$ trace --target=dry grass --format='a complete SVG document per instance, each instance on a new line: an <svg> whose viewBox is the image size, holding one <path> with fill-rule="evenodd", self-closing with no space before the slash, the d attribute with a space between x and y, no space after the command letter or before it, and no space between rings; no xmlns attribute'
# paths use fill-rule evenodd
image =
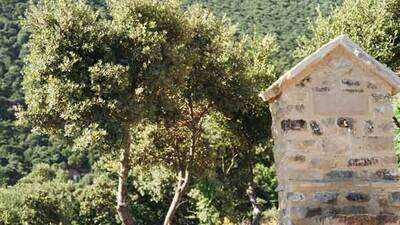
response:
<svg viewBox="0 0 400 225"><path fill-rule="evenodd" d="M278 211L275 209L271 209L269 210L268 210L263 213L264 217L263 221L262 221L261 225L275 225L279 224L277 222L277 215Z"/></svg>
<svg viewBox="0 0 400 225"><path fill-rule="evenodd" d="M277 213L278 213L276 209L271 209L264 212L263 213L263 218L261 224L262 225L276 225L278 224L277 219ZM222 225L246 225L250 224L250 221L239 223L235 223L231 221L227 218L224 218Z"/></svg>

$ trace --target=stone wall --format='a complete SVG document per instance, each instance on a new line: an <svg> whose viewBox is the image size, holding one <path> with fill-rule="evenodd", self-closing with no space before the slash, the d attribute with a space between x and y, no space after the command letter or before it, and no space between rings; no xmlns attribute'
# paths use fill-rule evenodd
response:
<svg viewBox="0 0 400 225"><path fill-rule="evenodd" d="M328 225L361 224L398 224L397 217L400 213L400 186L397 175L396 158L393 145L393 111L391 101L391 86L372 71L367 69L342 48L338 47L327 55L323 60L302 71L302 75L289 86L270 104L273 120L273 134L275 142L274 155L276 161L279 185L280 225L301 225L324 224Z"/></svg>

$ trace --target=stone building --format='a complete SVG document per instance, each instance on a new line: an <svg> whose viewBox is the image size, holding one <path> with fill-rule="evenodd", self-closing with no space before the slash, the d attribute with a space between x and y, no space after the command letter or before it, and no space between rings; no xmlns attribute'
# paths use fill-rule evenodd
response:
<svg viewBox="0 0 400 225"><path fill-rule="evenodd" d="M371 57L358 46L345 36L340 36L321 48L285 74L260 96L269 103L273 121L272 127L275 144L274 153L277 169L280 211L279 211L280 225L310 225L317 224L334 225L356 224L369 225L400 224L400 184L397 173L397 161L393 144L393 110L390 98L400 90L400 80L395 73Z"/></svg>

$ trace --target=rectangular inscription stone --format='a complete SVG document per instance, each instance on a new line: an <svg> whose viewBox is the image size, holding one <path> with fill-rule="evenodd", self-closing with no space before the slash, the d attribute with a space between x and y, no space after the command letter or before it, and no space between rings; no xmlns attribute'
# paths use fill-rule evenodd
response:
<svg viewBox="0 0 400 225"><path fill-rule="evenodd" d="M345 93L313 93L313 103L314 113L317 115L322 115L326 116L333 115L338 115L347 116L354 115L366 115L369 109L368 105L368 98L365 94Z"/></svg>

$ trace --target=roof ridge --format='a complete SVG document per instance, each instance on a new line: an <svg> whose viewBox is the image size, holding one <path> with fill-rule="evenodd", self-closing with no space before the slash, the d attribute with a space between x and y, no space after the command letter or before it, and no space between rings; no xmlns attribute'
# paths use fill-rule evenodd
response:
<svg viewBox="0 0 400 225"><path fill-rule="evenodd" d="M304 59L291 69L288 71L275 82L266 90L262 92L259 96L265 101L269 102L275 99L282 93L289 82L299 75L303 71L313 64L322 60L332 51L338 46L342 46L350 53L356 58L358 59L369 68L375 71L378 76L382 79L386 81L393 89L392 95L393 94L400 92L400 78L390 69L385 65L379 62L367 53L359 46L349 38L345 35L340 35L335 38Z"/></svg>

